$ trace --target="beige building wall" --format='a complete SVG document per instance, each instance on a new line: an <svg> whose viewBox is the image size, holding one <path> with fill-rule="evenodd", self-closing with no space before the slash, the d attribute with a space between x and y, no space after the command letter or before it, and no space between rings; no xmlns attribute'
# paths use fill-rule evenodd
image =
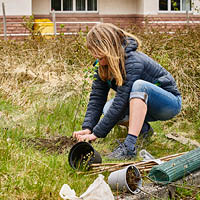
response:
<svg viewBox="0 0 200 200"><path fill-rule="evenodd" d="M6 15L11 15L9 16L16 15L31 15L32 13L32 0L0 0L0 15L3 15L2 6L2 2L4 2Z"/></svg>
<svg viewBox="0 0 200 200"><path fill-rule="evenodd" d="M124 14L136 14L136 1L138 0L99 0L99 14L117 15Z"/></svg>
<svg viewBox="0 0 200 200"><path fill-rule="evenodd" d="M139 0L102 0L98 0L98 12L103 15L106 14L110 15L127 14L136 14L136 1L141 1ZM32 4L33 14L49 14L50 10L51 3L51 0L32 0Z"/></svg>
<svg viewBox="0 0 200 200"><path fill-rule="evenodd" d="M159 1L157 0L143 0L144 2L144 15L154 15L158 13L158 7Z"/></svg>
<svg viewBox="0 0 200 200"><path fill-rule="evenodd" d="M156 14L158 13L158 0L136 0L136 6L137 14L145 15Z"/></svg>
<svg viewBox="0 0 200 200"><path fill-rule="evenodd" d="M134 14L154 15L158 13L158 4L159 0L98 0L98 10L99 14L103 15L107 15ZM32 0L32 10L33 14L41 14L48 15L50 11L51 1L52 0ZM193 13L200 14L200 0L194 0L194 7L199 9L193 11L195 12ZM19 0L17 1L24 2L30 2L31 0ZM5 0L3 1L12 2L9 0ZM15 1L10 5L14 4L18 4L19 3L14 3ZM1 3L2 0L0 0Z"/></svg>
<svg viewBox="0 0 200 200"><path fill-rule="evenodd" d="M144 0L136 0L136 14L143 14L144 12Z"/></svg>
<svg viewBox="0 0 200 200"><path fill-rule="evenodd" d="M98 11L100 15L120 15L137 14L144 15L142 14L149 15L154 15L158 13L158 1L160 0L98 0ZM51 0L0 0L0 8L2 4L3 1L5 4L6 10L6 14L9 15L29 15L33 14L36 15L47 15L50 13L51 5ZM193 12L196 14L200 14L200 0L194 0ZM2 15L2 9L0 9L0 15Z"/></svg>
<svg viewBox="0 0 200 200"><path fill-rule="evenodd" d="M124 14L131 14L136 13L136 4L134 3L138 0L109 0L111 1L105 0L98 0L98 10L99 14L107 14L111 15ZM33 14L49 14L50 10L50 0L32 0Z"/></svg>
<svg viewBox="0 0 200 200"><path fill-rule="evenodd" d="M51 0L32 0L32 13L35 15L41 15L45 14L43 15L48 15L50 13L51 5Z"/></svg>

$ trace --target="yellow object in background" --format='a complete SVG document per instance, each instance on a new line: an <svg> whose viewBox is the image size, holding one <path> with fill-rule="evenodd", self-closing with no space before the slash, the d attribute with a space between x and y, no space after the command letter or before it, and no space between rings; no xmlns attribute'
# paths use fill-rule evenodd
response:
<svg viewBox="0 0 200 200"><path fill-rule="evenodd" d="M41 35L48 39L52 37L53 34L54 36L54 25L52 21L48 19L36 19L33 21L37 22L34 24L34 30L41 33ZM46 22L48 23L45 23Z"/></svg>

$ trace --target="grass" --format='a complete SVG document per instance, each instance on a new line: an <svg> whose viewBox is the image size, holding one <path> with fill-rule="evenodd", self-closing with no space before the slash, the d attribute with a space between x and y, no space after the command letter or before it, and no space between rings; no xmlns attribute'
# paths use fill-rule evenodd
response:
<svg viewBox="0 0 200 200"><path fill-rule="evenodd" d="M2 176L1 181L1 198L10 199L46 199L53 198L57 199L59 190L66 181L70 181L67 183L72 183L73 179L73 184L69 184L73 187L75 186L74 184L77 183L77 176L73 174L72 170L70 168L67 164L66 154L61 156L55 155L48 155L44 152L38 152L32 148L28 148L20 147L12 142L1 141L5 147L4 152L5 150L6 155L2 161L5 165L1 165L1 172Z"/></svg>
<svg viewBox="0 0 200 200"><path fill-rule="evenodd" d="M62 154L60 155L55 153L49 154L45 151L39 151L23 142L22 138L27 134L23 131L15 129L16 130L1 130L1 134L0 141L1 145L0 150L0 176L1 184L0 199L50 199L48 198L57 199L58 197L58 193L64 183L68 183L72 187L76 188L77 192L79 192L83 189L83 186L77 187L80 178L69 166L68 161L67 154ZM84 185L90 181L90 179L83 181ZM85 185L84 189L86 189Z"/></svg>
<svg viewBox="0 0 200 200"><path fill-rule="evenodd" d="M0 41L0 67L1 71L0 76L0 169L0 199L6 200L33 199L60 199L59 192L63 184L68 183L76 192L77 196L81 195L95 179L98 175L90 176L79 175L69 166L68 159L68 155L69 149L61 153L56 151L49 152L47 147L39 149L35 147L33 143L27 142L31 139L50 139L63 136L71 136L74 130L80 130L88 100L91 81L90 76L92 72L90 67L93 61L84 46L85 39L82 33L80 36L69 38L60 37L54 40L45 40L41 38L31 39L22 42L6 41ZM142 50L153 58L157 60L173 74L183 95L183 108L181 113L175 118L166 122L155 122L151 123L156 133L148 142L138 141L139 149L145 149L157 158L168 155L191 150L196 147L189 145L184 145L175 141L167 139L165 134L171 132L175 132L200 142L200 107L199 102L200 92L199 87L200 83L199 74L199 28L192 30L187 29L182 32L177 32L173 35L166 33L162 34L154 30L151 34L145 34L139 30L136 32L143 42ZM104 156L108 152L112 151L117 144L115 139L123 140L126 136L128 130L117 125L108 135L106 138L97 140L93 145L96 150L100 152L103 158L103 162L107 161ZM181 188L177 190L177 195L182 199L196 196L196 200L200 198L199 194ZM105 181L109 174L105 173Z"/></svg>

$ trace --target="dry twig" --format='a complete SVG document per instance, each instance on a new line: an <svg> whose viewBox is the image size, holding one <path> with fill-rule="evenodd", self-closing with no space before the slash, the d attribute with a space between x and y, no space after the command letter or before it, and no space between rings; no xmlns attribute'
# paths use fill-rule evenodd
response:
<svg viewBox="0 0 200 200"><path fill-rule="evenodd" d="M135 161L120 163L108 163L96 164L92 164L90 167L90 171L84 172L78 172L78 174L88 173L86 174L88 175L94 175L105 172L112 172L120 169L126 166L130 165L134 165L139 169L141 173L148 172L150 171L153 166L157 165L157 163L152 160L148 161L146 161L136 162ZM167 156L160 158L160 160L165 162L182 155L186 152L182 153Z"/></svg>

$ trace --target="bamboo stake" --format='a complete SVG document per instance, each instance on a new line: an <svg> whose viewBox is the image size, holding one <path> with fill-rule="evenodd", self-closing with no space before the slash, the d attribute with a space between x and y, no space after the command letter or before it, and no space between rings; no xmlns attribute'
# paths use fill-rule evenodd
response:
<svg viewBox="0 0 200 200"><path fill-rule="evenodd" d="M91 168L95 167L106 166L123 165L128 165L133 164L137 165L135 164L139 163L143 164L141 163L154 162L152 161L139 161L135 162L133 161L129 161L131 162L121 163L105 163L91 164L90 166ZM183 152L183 153L176 154L167 156L160 158L161 161L167 161L172 159L173 158L177 157L186 153L187 152Z"/></svg>
<svg viewBox="0 0 200 200"><path fill-rule="evenodd" d="M123 167L133 164L140 170L144 172L150 171L150 169L154 166L158 164L155 161L151 160L149 161L144 161L138 162L140 161L134 162L134 161L123 163L107 163L97 164L93 164L90 166L91 171L87 172L78 172L78 174L88 173L86 174L90 175L93 175L107 171L108 172L110 172L118 170L122 168ZM161 161L165 161L165 162L182 155L186 152L182 153L167 156L160 158Z"/></svg>

